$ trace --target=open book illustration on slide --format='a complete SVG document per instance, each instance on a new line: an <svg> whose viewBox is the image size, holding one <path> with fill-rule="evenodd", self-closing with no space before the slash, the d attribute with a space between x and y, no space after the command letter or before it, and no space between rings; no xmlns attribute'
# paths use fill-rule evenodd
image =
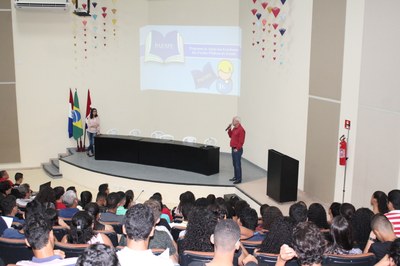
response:
<svg viewBox="0 0 400 266"><path fill-rule="evenodd" d="M165 34L165 36L161 33L155 30L153 30L148 33L145 43L145 49L144 62L150 62L169 63L173 62L178 63L182 63L185 61L184 54L184 48L183 39L178 31L172 31Z"/></svg>

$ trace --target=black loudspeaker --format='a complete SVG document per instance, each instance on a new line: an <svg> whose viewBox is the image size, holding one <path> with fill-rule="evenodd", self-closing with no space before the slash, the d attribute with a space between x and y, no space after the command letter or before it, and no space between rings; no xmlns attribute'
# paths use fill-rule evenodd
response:
<svg viewBox="0 0 400 266"><path fill-rule="evenodd" d="M270 149L268 152L267 195L273 199L278 202L282 202L297 201L298 171L299 162L296 160L277 151Z"/></svg>

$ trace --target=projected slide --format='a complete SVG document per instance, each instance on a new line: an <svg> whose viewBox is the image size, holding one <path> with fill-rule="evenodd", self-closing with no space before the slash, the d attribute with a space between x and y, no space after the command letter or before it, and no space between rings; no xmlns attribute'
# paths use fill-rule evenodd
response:
<svg viewBox="0 0 400 266"><path fill-rule="evenodd" d="M170 26L153 25L140 28L140 50L141 90L154 90L217 94L230 95L240 95L240 75L241 53L241 32L239 27L210 27L188 26Z"/></svg>

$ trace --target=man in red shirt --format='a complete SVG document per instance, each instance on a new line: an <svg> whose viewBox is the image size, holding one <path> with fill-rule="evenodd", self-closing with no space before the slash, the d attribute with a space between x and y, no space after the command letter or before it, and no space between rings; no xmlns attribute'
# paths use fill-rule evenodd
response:
<svg viewBox="0 0 400 266"><path fill-rule="evenodd" d="M234 184L238 184L241 183L242 179L241 159L243 152L243 146L245 139L245 131L240 122L240 117L236 116L232 118L232 123L228 125L227 129L226 129L231 140L230 139L230 144L234 169L234 177L229 181L234 181Z"/></svg>

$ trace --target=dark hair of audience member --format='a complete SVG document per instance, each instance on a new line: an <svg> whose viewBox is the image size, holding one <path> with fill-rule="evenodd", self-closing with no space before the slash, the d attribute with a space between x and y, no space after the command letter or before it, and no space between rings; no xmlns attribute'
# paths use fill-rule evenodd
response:
<svg viewBox="0 0 400 266"><path fill-rule="evenodd" d="M378 205L378 207L379 213L384 214L388 212L389 212L387 204L388 202L388 197L384 192L380 191L375 191L372 196L377 201Z"/></svg>
<svg viewBox="0 0 400 266"><path fill-rule="evenodd" d="M209 252L213 251L213 246L210 240L210 237L213 233L216 225L218 221L216 216L210 211L204 208L200 207L195 207L190 214L185 236L182 242L182 249L179 251L182 252L185 250L202 251Z"/></svg>
<svg viewBox="0 0 400 266"><path fill-rule="evenodd" d="M246 207L239 213L241 214L237 217L239 218L241 223L242 223L242 226L248 229L255 231L256 228L258 224L258 216L256 210L255 210L250 207Z"/></svg>
<svg viewBox="0 0 400 266"><path fill-rule="evenodd" d="M127 210L125 216L125 220L124 224L126 229L126 233L128 238L135 241L139 241L146 240L149 236L155 224L153 212L149 207L142 204L136 204Z"/></svg>
<svg viewBox="0 0 400 266"><path fill-rule="evenodd" d="M309 221L313 222L318 228L323 229L328 229L329 227L327 220L327 216L326 212L324 208L321 204L317 203L312 203L309 207L307 215Z"/></svg>
<svg viewBox="0 0 400 266"><path fill-rule="evenodd" d="M19 172L18 171L15 175L15 177L14 177L16 182L17 182L22 179L23 179L23 174Z"/></svg>
<svg viewBox="0 0 400 266"><path fill-rule="evenodd" d="M44 217L50 222L52 226L57 226L58 224L58 214L57 210L56 210L52 208L48 208L45 210Z"/></svg>
<svg viewBox="0 0 400 266"><path fill-rule="evenodd" d="M49 240L49 232L53 229L50 221L46 219L42 213L35 213L28 216L25 221L24 230L24 234L27 241L32 248L32 249L39 250L46 246Z"/></svg>
<svg viewBox="0 0 400 266"><path fill-rule="evenodd" d="M9 194L11 191L11 186L9 182L7 181L2 181L4 182L0 182L0 193L1 193L5 195Z"/></svg>
<svg viewBox="0 0 400 266"><path fill-rule="evenodd" d="M86 248L83 252L79 257L76 263L76 266L120 266L120 264L114 248L108 246L104 244L93 244Z"/></svg>
<svg viewBox="0 0 400 266"><path fill-rule="evenodd" d="M100 223L98 220L99 218L99 214L100 210L98 204L93 202L91 202L87 204L86 205L84 209L84 210L90 214L93 218L94 227L92 228L95 230L103 230L105 229L105 225Z"/></svg>
<svg viewBox="0 0 400 266"><path fill-rule="evenodd" d="M270 206L266 208L265 207L264 212L261 213L262 219L262 228L266 230L268 230L270 229L273 222L277 217L283 217L283 215L279 208L278 208L274 206Z"/></svg>
<svg viewBox="0 0 400 266"><path fill-rule="evenodd" d="M333 202L330 206L329 208L330 212L331 213L333 218L339 215L340 215L340 210L341 204L337 202Z"/></svg>
<svg viewBox="0 0 400 266"><path fill-rule="evenodd" d="M16 189L20 187L21 186L19 186L16 188L12 188L11 191L10 195L14 196L16 199L20 199L25 198L23 197L27 194L25 193L21 193L19 189Z"/></svg>
<svg viewBox="0 0 400 266"><path fill-rule="evenodd" d="M297 254L297 258L299 265L310 265L317 264L322 262L322 258L326 248L325 240L320 230L314 223L310 222L304 222L297 224L293 230L293 248Z"/></svg>
<svg viewBox="0 0 400 266"><path fill-rule="evenodd" d="M102 183L104 184L100 184L98 188L98 192L106 193L107 194L106 190L107 191L109 187L108 183Z"/></svg>
<svg viewBox="0 0 400 266"><path fill-rule="evenodd" d="M46 207L47 208L55 208L55 203L56 199L54 190L51 187L47 186L38 192L38 193L35 198L35 200L40 202L44 204Z"/></svg>
<svg viewBox="0 0 400 266"><path fill-rule="evenodd" d="M93 216L91 216L88 212L84 211L78 211L72 218L70 226L70 230L68 235L67 238L68 243L75 244L86 244L95 234L92 227L93 223Z"/></svg>
<svg viewBox="0 0 400 266"><path fill-rule="evenodd" d="M260 207L260 214L261 214L266 211L267 208L271 206L267 204L262 204Z"/></svg>
<svg viewBox="0 0 400 266"><path fill-rule="evenodd" d="M106 200L107 204L107 208L111 209L115 209L117 206L120 200L120 199L119 195L115 192L112 192L108 194Z"/></svg>
<svg viewBox="0 0 400 266"><path fill-rule="evenodd" d="M197 198L195 202L195 206L198 207L206 208L208 206L208 202L207 198L203 197L199 197L201 198Z"/></svg>
<svg viewBox="0 0 400 266"><path fill-rule="evenodd" d="M396 189L394 189L388 193L388 202L390 202L395 210L400 210L400 190Z"/></svg>
<svg viewBox="0 0 400 266"><path fill-rule="evenodd" d="M77 193L77 191L75 186L71 186L67 188L66 191L67 191L71 190L75 192L76 195Z"/></svg>
<svg viewBox="0 0 400 266"><path fill-rule="evenodd" d="M241 211L245 208L250 206L247 202L243 200L239 200L239 202L238 200L234 206L235 212L236 217L239 217L241 215Z"/></svg>
<svg viewBox="0 0 400 266"><path fill-rule="evenodd" d="M299 223L300 222L305 222L307 219L307 209L303 204L299 203L295 203L291 205L289 209L289 215L293 220L295 224Z"/></svg>
<svg viewBox="0 0 400 266"><path fill-rule="evenodd" d="M26 220L29 216L37 214L43 215L45 212L47 208L46 207L44 204L36 200L34 200L32 201L27 203L25 211L25 218Z"/></svg>
<svg viewBox="0 0 400 266"><path fill-rule="evenodd" d="M145 201L143 204L151 209L154 217L154 222L156 223L160 217L161 215L161 211L162 209L160 203L158 201L149 199L150 200Z"/></svg>
<svg viewBox="0 0 400 266"><path fill-rule="evenodd" d="M213 194L209 194L206 199L207 199L208 203L208 205L210 205L215 204L216 196Z"/></svg>
<svg viewBox="0 0 400 266"><path fill-rule="evenodd" d="M126 202L125 203L124 208L127 209L128 209L131 204L132 203L134 198L134 194L133 190L127 190L125 193Z"/></svg>
<svg viewBox="0 0 400 266"><path fill-rule="evenodd" d="M66 192L65 191L64 187L60 186L55 187L53 188L55 195L55 199L57 200L61 199L62 195Z"/></svg>
<svg viewBox="0 0 400 266"><path fill-rule="evenodd" d="M2 215L10 215L14 208L15 207L17 206L16 201L16 197L12 195L7 195L0 203L0 207L2 211Z"/></svg>
<svg viewBox="0 0 400 266"><path fill-rule="evenodd" d="M164 207L162 200L162 195L158 192L154 193L150 198L150 199L155 200L159 202L162 208Z"/></svg>
<svg viewBox="0 0 400 266"><path fill-rule="evenodd" d="M400 265L400 238L396 238L391 244L388 255L389 255L389 258L392 259L395 265Z"/></svg>
<svg viewBox="0 0 400 266"><path fill-rule="evenodd" d="M101 199L107 199L107 194L103 192L98 192L96 196L96 202Z"/></svg>
<svg viewBox="0 0 400 266"><path fill-rule="evenodd" d="M187 221L189 217L190 213L194 207L194 204L190 202L186 202L188 203L184 203L181 207L181 211L183 218L183 219Z"/></svg>
<svg viewBox="0 0 400 266"><path fill-rule="evenodd" d="M340 208L340 215L347 219L348 221L352 221L351 220L355 212L356 211L354 206L352 204L348 203L343 203Z"/></svg>
<svg viewBox="0 0 400 266"><path fill-rule="evenodd" d="M82 191L80 195L80 205L83 209L88 203L92 202L92 193L89 191Z"/></svg>
<svg viewBox="0 0 400 266"><path fill-rule="evenodd" d="M195 198L194 194L190 191L186 191L186 192L180 194L179 201L180 201L177 207L178 213L179 211L182 215L182 206L187 203L191 203L194 204L195 202Z"/></svg>
<svg viewBox="0 0 400 266"><path fill-rule="evenodd" d="M332 245L327 249L327 253L336 254L346 254L346 251L350 251L353 247L352 229L351 225L347 219L340 215L333 218L331 226L330 231L333 241Z"/></svg>
<svg viewBox="0 0 400 266"><path fill-rule="evenodd" d="M353 237L354 245L362 250L364 250L366 244L369 238L369 237L371 230L371 221L374 214L370 209L366 208L359 208L355 212L351 221L352 226L353 230Z"/></svg>
<svg viewBox="0 0 400 266"><path fill-rule="evenodd" d="M225 206L224 205L212 204L213 205L208 205L207 209L211 211L215 214L218 219L219 220L226 219L227 214L227 210Z"/></svg>
<svg viewBox="0 0 400 266"><path fill-rule="evenodd" d="M270 229L265 238L260 246L260 252L279 254L280 248L283 244L292 245L292 236L294 225L292 220L288 217L277 217L273 222Z"/></svg>

